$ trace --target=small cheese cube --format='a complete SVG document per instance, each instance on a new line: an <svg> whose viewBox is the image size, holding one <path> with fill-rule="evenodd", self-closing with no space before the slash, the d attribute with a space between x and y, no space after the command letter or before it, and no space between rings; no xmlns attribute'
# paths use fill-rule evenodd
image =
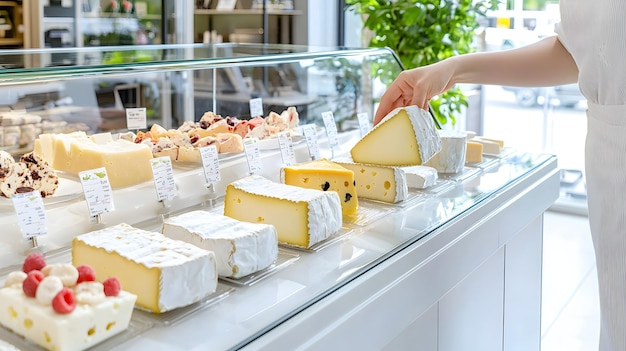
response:
<svg viewBox="0 0 626 351"><path fill-rule="evenodd" d="M341 201L343 215L353 215L357 213L358 205L357 192L355 186L355 174L350 170L338 164L325 159L321 159L281 168L281 181L286 184L312 189L337 192Z"/></svg>
<svg viewBox="0 0 626 351"><path fill-rule="evenodd" d="M356 144L350 151L352 159L357 163L399 166L420 165L427 161L441 149L441 141L435 127L430 113L415 106L408 106L393 110L362 138Z"/></svg>
<svg viewBox="0 0 626 351"><path fill-rule="evenodd" d="M477 142L471 141L467 141L466 144L466 162L469 163L477 163L482 162L483 146L483 144Z"/></svg>
<svg viewBox="0 0 626 351"><path fill-rule="evenodd" d="M342 223L342 217L340 199L336 192L325 192L321 190L308 189L274 182L260 176L252 175L231 183L227 186L224 202L224 214L232 218L253 223L265 223L274 225L278 234L278 241L287 244L307 248L327 238L341 229Z"/></svg>

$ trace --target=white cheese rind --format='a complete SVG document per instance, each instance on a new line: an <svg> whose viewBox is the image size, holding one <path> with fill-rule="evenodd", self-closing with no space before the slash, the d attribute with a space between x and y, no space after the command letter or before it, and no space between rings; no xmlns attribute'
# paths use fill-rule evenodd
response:
<svg viewBox="0 0 626 351"><path fill-rule="evenodd" d="M336 192L326 192L319 190L308 189L274 182L261 176L256 175L252 175L231 183L230 185L245 192L262 196L290 201L294 203L304 201L308 204L308 218L309 246L326 239L341 229L342 225L342 216L340 199Z"/></svg>
<svg viewBox="0 0 626 351"><path fill-rule="evenodd" d="M214 252L216 258L218 274L225 277L240 278L268 267L276 260L278 253L278 242L276 230L273 225L243 222L218 214L199 210L168 218L163 223L162 233L170 238L187 242L204 249Z"/></svg>
<svg viewBox="0 0 626 351"><path fill-rule="evenodd" d="M80 304L69 314L57 314L50 305L39 304L34 298L25 297L20 284L9 287L0 289L0 324L48 350L78 351L86 349L127 329L131 318L136 296L121 290L119 297L106 297L102 302L95 305Z"/></svg>
<svg viewBox="0 0 626 351"><path fill-rule="evenodd" d="M427 161L424 165L433 167L439 172L453 174L460 173L464 168L466 153L466 136L464 132L460 132L447 130L440 130L439 133L441 141L441 150L434 155L431 159Z"/></svg>
<svg viewBox="0 0 626 351"><path fill-rule="evenodd" d="M438 174L437 170L429 166L410 166L406 167L401 167L406 174L407 184L409 188L423 189L435 184L438 178Z"/></svg>
<svg viewBox="0 0 626 351"><path fill-rule="evenodd" d="M215 291L217 286L217 271L214 253L205 250L188 243L168 238L159 233L142 230L123 223L111 227L77 236L75 239L95 248L100 248L109 252L113 252L126 259L149 268L157 268L161 270L159 286L159 299L158 303L160 312L164 312L196 302L209 295Z"/></svg>

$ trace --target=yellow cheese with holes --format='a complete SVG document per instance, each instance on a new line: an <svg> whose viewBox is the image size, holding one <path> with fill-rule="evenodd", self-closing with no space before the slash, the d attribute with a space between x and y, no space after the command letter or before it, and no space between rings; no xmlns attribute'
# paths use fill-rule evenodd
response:
<svg viewBox="0 0 626 351"><path fill-rule="evenodd" d="M482 162L483 146L483 144L477 142L471 141L467 141L466 144L466 162L469 163L477 163Z"/></svg>
<svg viewBox="0 0 626 351"><path fill-rule="evenodd" d="M353 172L357 187L357 193L360 198L369 199L389 203L395 203L403 201L407 198L408 192L407 180L405 172L399 167L376 165L357 163L348 158L342 158L333 160Z"/></svg>
<svg viewBox="0 0 626 351"><path fill-rule="evenodd" d="M264 223L274 225L277 231L279 243L308 248L340 231L342 224L342 217L340 200L337 193L298 187L275 182L257 175L252 175L230 183L226 188L226 193L224 201L224 215L239 220L254 223Z"/></svg>
<svg viewBox="0 0 626 351"><path fill-rule="evenodd" d="M185 242L171 239L159 233L142 230L123 223L115 226L77 236L72 240L72 265L88 264L95 269L97 281L102 281L111 276L117 277L125 290L137 295L136 305L144 309L157 313L161 313L191 304L200 300L215 292L217 285L217 268L214 253Z"/></svg>
<svg viewBox="0 0 626 351"><path fill-rule="evenodd" d="M151 180L153 176L149 160L154 156L147 145L138 144L125 140L112 140L108 134L89 136L82 132L66 134L42 134L36 143L36 149L52 166L56 170L73 174L77 174L82 171L104 167L106 168L111 186L117 188L128 186Z"/></svg>
<svg viewBox="0 0 626 351"><path fill-rule="evenodd" d="M430 113L415 106L408 106L394 109L373 128L357 142L350 152L353 160L358 163L397 166L422 165L441 150L441 141L434 124Z"/></svg>
<svg viewBox="0 0 626 351"><path fill-rule="evenodd" d="M325 159L321 159L281 168L281 181L286 184L306 188L327 191L332 191L337 192L341 201L342 211L343 215L353 215L357 213L358 205L357 192L355 186L355 174L350 170L338 164Z"/></svg>

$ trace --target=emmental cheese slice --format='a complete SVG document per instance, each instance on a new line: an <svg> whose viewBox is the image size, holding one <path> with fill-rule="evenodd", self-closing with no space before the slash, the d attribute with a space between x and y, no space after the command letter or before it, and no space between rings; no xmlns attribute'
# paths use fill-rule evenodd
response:
<svg viewBox="0 0 626 351"><path fill-rule="evenodd" d="M400 107L393 110L362 138L357 142L350 152L353 160L358 163L394 166L401 166L420 165L427 161L441 149L441 141L433 122L430 113L415 106Z"/></svg>
<svg viewBox="0 0 626 351"><path fill-rule="evenodd" d="M168 238L159 233L138 229L123 223L115 226L77 236L72 240L72 263L76 266L87 264L95 268L97 281L102 281L111 276L116 276L125 290L137 295L137 306L155 313L165 312L197 302L214 292L217 286L217 271L215 258L213 252L201 249L191 244Z"/></svg>
<svg viewBox="0 0 626 351"><path fill-rule="evenodd" d="M206 211L196 210L165 219L163 223L162 232L165 236L177 240L181 240L215 253L217 268L219 276L237 278L243 277L268 267L278 258L278 246L276 229L271 225L266 224L242 222L222 215Z"/></svg>
<svg viewBox="0 0 626 351"><path fill-rule="evenodd" d="M278 234L278 242L286 244L306 248L326 239L341 229L342 223L341 203L337 193L303 188L275 182L257 175L252 175L231 183L226 188L226 193L224 203L224 214L235 219L255 223L265 223L274 225Z"/></svg>
<svg viewBox="0 0 626 351"><path fill-rule="evenodd" d="M408 190L405 172L399 167L376 165L357 163L348 158L341 158L333 160L354 173L357 189L357 193L360 198L369 199L389 203L397 203L405 200L408 194Z"/></svg>
<svg viewBox="0 0 626 351"><path fill-rule="evenodd" d="M326 159L320 159L281 168L281 181L286 184L300 187L325 191L332 191L337 192L341 201L343 215L353 215L357 214L358 204L357 192L355 188L355 176L353 171Z"/></svg>

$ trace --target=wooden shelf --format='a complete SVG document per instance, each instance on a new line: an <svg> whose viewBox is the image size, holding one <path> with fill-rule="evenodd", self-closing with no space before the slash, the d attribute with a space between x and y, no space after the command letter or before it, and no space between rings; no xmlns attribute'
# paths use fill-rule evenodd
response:
<svg viewBox="0 0 626 351"><path fill-rule="evenodd" d="M23 43L23 39L21 38L0 38L0 46L20 45L24 44Z"/></svg>

